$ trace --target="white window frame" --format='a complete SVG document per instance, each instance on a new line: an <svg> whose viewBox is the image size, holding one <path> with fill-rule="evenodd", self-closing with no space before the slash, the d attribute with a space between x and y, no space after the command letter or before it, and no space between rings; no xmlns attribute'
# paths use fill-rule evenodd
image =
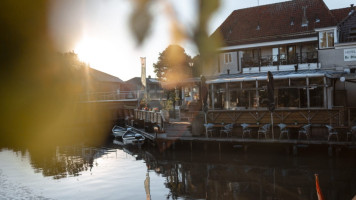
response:
<svg viewBox="0 0 356 200"><path fill-rule="evenodd" d="M232 57L231 53L225 53L224 56L224 63L227 64L232 63Z"/></svg>
<svg viewBox="0 0 356 200"><path fill-rule="evenodd" d="M338 36L336 27L327 27L329 28L324 28L316 29L316 30L318 33L318 43L319 49L326 49L335 48L335 46L338 42ZM329 44L325 47L321 47L320 38L321 38L321 34L327 33L331 33L329 32L333 32L334 38L334 46L329 46ZM328 41L326 42L328 43Z"/></svg>

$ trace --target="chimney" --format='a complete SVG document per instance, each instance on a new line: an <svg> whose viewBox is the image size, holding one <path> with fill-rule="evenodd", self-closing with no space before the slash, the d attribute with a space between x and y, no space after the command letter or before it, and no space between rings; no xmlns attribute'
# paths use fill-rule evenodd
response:
<svg viewBox="0 0 356 200"><path fill-rule="evenodd" d="M302 8L303 10L302 25L300 26L305 27L309 26L308 25L308 21L307 19L306 12L307 6L303 6Z"/></svg>

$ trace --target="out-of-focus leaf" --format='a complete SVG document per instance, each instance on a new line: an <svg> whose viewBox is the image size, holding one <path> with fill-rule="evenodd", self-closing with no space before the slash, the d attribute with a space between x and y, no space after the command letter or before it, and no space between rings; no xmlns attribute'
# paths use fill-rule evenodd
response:
<svg viewBox="0 0 356 200"><path fill-rule="evenodd" d="M151 26L152 19L152 15L149 11L149 0L136 0L134 7L134 9L130 17L130 28L132 32L133 33L138 45L142 44L142 43L147 35Z"/></svg>
<svg viewBox="0 0 356 200"><path fill-rule="evenodd" d="M219 37L217 33L214 37L209 37L207 30L208 23L212 15L218 9L220 4L220 0L212 0L208 1L204 0L199 0L199 18L198 25L193 38L197 46L201 56L201 61L203 62L205 74L208 75L212 72L212 67L214 63L216 56L216 52L221 43L221 37Z"/></svg>

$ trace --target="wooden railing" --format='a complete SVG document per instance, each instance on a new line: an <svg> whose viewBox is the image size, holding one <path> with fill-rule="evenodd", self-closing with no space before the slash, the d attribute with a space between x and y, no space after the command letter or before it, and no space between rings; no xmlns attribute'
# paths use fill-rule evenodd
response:
<svg viewBox="0 0 356 200"><path fill-rule="evenodd" d="M304 109L292 110L276 110L273 114L273 118L274 124L282 123L289 124L319 124L321 125L328 124L340 126L345 125L344 114L344 109L334 109L330 110L326 109ZM240 124L244 123L253 124L262 124L271 123L271 113L267 110L238 110L240 111L232 110L216 110L212 111L208 111L207 116L208 122L215 123L233 123Z"/></svg>
<svg viewBox="0 0 356 200"><path fill-rule="evenodd" d="M136 110L138 109L134 110L134 115L135 119L142 120L144 120L144 122L149 122L157 124L163 127L163 122L162 117L160 112L149 111L141 110Z"/></svg>

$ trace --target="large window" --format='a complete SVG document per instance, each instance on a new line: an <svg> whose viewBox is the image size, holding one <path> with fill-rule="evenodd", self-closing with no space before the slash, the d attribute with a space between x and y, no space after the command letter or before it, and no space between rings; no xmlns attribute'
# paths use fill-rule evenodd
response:
<svg viewBox="0 0 356 200"><path fill-rule="evenodd" d="M231 53L225 53L224 56L224 63L227 64L232 62L232 60Z"/></svg>
<svg viewBox="0 0 356 200"><path fill-rule="evenodd" d="M334 47L334 32L332 29L331 31L327 31L319 32L319 48L321 49L325 48L329 48Z"/></svg>

